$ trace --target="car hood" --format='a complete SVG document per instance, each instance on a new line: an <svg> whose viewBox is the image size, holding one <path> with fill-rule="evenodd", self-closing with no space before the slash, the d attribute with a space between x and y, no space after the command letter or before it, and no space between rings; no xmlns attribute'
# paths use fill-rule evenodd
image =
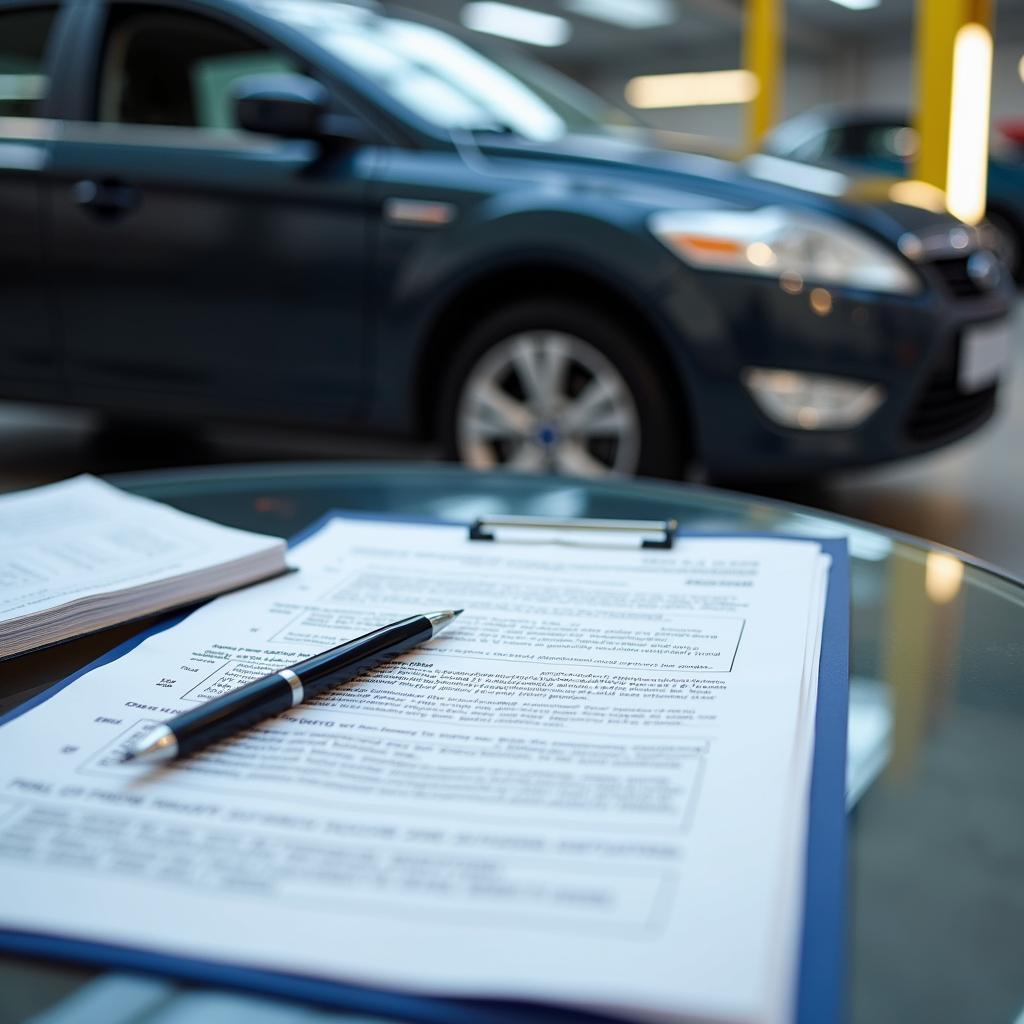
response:
<svg viewBox="0 0 1024 1024"><path fill-rule="evenodd" d="M540 160L560 167L581 187L595 188L624 197L662 195L666 203L675 195L684 206L687 194L745 208L773 205L795 206L817 210L862 226L894 243L907 232L932 235L958 225L957 220L938 210L941 194L923 182L909 183L896 178L855 176L762 154L739 160L671 149L668 144L656 144L671 137L652 132L641 141L613 136L569 135L554 142L537 143L501 137L480 146L484 152L495 158Z"/></svg>

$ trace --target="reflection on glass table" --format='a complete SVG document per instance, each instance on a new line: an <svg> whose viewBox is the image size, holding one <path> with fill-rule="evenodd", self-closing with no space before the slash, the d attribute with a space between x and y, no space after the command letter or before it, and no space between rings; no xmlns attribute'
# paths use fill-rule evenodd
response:
<svg viewBox="0 0 1024 1024"><path fill-rule="evenodd" d="M579 481L555 477L474 474L442 465L307 464L224 467L114 477L120 486L224 523L289 536L334 507L462 520L500 514L678 520L683 530L846 537L851 553L851 700L848 805L852 806L848 1018L855 1022L1014 1021L1024 1008L1024 972L1020 937L1024 932L1024 770L1024 584L988 566L923 541L799 507L696 486L637 481ZM0 709L14 705L108 648L122 637L114 631L23 660L17 672L0 665ZM51 965L34 967L0 959L0 988L24 1000L27 1008L53 1002L94 973ZM95 984L98 999L119 983L108 975ZM211 1019L196 1005L194 1020ZM209 1000L206 991L188 997Z"/></svg>

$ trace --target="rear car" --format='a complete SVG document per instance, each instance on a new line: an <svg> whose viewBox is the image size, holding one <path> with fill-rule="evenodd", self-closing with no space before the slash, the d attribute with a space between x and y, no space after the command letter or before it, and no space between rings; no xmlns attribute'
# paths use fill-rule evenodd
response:
<svg viewBox="0 0 1024 1024"><path fill-rule="evenodd" d="M918 152L918 138L909 113L900 110L852 108L837 106L813 109L782 123L767 136L762 144L762 152L798 161L855 173L882 174L901 177L911 177ZM1024 282L1024 158L1018 136L1019 124L1010 123L1002 126L993 141L987 177L987 227L991 229L993 246L1016 280Z"/></svg>

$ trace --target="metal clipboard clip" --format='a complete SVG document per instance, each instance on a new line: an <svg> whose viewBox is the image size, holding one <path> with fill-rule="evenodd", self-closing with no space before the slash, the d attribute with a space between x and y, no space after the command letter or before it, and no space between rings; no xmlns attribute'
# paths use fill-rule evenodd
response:
<svg viewBox="0 0 1024 1024"><path fill-rule="evenodd" d="M494 530L503 528L545 531L588 532L608 534L639 535L639 547L653 549L672 549L678 523L676 519L659 520L594 519L506 515L502 516L483 516L476 519L469 527L468 539L476 541L497 541Z"/></svg>

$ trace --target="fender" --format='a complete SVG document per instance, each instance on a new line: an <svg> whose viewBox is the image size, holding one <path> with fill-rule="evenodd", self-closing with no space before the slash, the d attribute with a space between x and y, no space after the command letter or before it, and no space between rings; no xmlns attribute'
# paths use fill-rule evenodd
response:
<svg viewBox="0 0 1024 1024"><path fill-rule="evenodd" d="M382 226L383 288L374 295L378 316L370 365L373 398L369 411L370 422L398 426L402 433L417 433L422 426L417 417L424 367L444 358L444 339L436 339L436 328L463 300L501 278L520 286L528 279L539 287L545 278L571 278L593 285L595 296L633 309L675 361L685 362L679 337L658 311L656 297L679 278L680 263L641 227L647 211L615 203L622 225L609 220L609 202L600 203L600 213L588 208L595 198L579 195L573 209L565 209L565 195L557 207L526 202L526 197L498 196L460 208L458 221L443 232L416 232L415 251L404 250L392 276L388 276L389 252L405 248L396 244L395 234L413 235L409 229Z"/></svg>

